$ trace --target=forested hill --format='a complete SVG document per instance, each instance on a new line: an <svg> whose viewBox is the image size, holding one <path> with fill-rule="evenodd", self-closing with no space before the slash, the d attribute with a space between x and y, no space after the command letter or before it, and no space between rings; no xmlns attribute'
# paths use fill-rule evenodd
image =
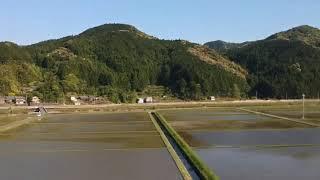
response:
<svg viewBox="0 0 320 180"><path fill-rule="evenodd" d="M224 55L235 62L240 64L243 68L247 69L250 75L248 81L251 88L250 94L254 96L257 91L260 97L285 98L286 96L290 98L300 98L302 93L306 93L310 97L317 97L320 90L320 30L316 28L308 26L300 26L289 30L275 34L263 40L248 43L244 46L236 48L231 48L225 51L224 50Z"/></svg>
<svg viewBox="0 0 320 180"><path fill-rule="evenodd" d="M213 41L205 43L204 45L208 47L217 51L218 52L223 53L231 49L240 48L250 43L251 42L236 43L232 43L219 40L215 41Z"/></svg>
<svg viewBox="0 0 320 180"><path fill-rule="evenodd" d="M136 92L143 91L147 85L162 85L168 87L176 97L184 99L199 99L210 95L231 96L240 91L244 97L248 89L246 80L247 72L238 65L221 56L211 49L185 41L174 41L160 40L144 33L132 26L123 24L106 24L86 31L78 35L42 42L28 46L19 46L8 42L0 43L0 76L0 94L5 95L23 95L27 93L38 96L47 101L59 101L71 94L88 94L108 97L112 102L127 102L136 99Z"/></svg>

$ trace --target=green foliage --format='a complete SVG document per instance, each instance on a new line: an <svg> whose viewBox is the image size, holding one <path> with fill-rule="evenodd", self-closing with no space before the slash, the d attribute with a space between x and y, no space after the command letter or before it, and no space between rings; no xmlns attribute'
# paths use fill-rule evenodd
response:
<svg viewBox="0 0 320 180"><path fill-rule="evenodd" d="M45 73L43 78L44 80L41 84L36 91L40 93L41 94L40 98L44 100L44 102L59 102L63 96L63 92L60 85L59 80L58 80L56 75L55 75L51 72L47 72L49 73Z"/></svg>
<svg viewBox="0 0 320 180"><path fill-rule="evenodd" d="M249 73L248 82L250 86L249 96L255 96L257 90L259 98L287 98L300 98L302 93L306 94L310 97L317 97L320 86L320 30L309 26L301 26L287 31L275 34L264 40L253 42L249 42L244 45L233 48L225 49L225 55L235 62L241 65L248 70Z"/></svg>
<svg viewBox="0 0 320 180"><path fill-rule="evenodd" d="M306 25L302 25L304 26L299 26L283 32L277 33L267 38L267 40L277 39L280 40L300 41L301 41L305 43L316 47L320 47L320 30L316 28Z"/></svg>
<svg viewBox="0 0 320 180"><path fill-rule="evenodd" d="M82 86L82 82L81 81L78 77L73 74L68 74L62 82L62 84L64 92L72 92L79 93L80 91L80 87Z"/></svg>
<svg viewBox="0 0 320 180"><path fill-rule="evenodd" d="M299 41L295 42L280 40L273 40L271 41L262 41L237 50L230 51L228 54L231 59L247 68L250 72L249 83L251 87L251 95L254 95L257 90L260 97L266 97L285 98L286 94L287 94L289 98L299 98L303 92L311 96L315 96L319 90L320 84L320 52L319 48L315 48Z"/></svg>
<svg viewBox="0 0 320 180"><path fill-rule="evenodd" d="M14 62L18 63L21 62L31 62L31 56L26 50L26 49L15 44L10 42L0 42L0 64L3 64L11 62L11 63Z"/></svg>
<svg viewBox="0 0 320 180"><path fill-rule="evenodd" d="M12 63L8 64L0 64L0 94L5 95L17 95L21 92L22 88L23 87L27 87L31 82L35 81L40 80L41 72L39 68L31 64L23 63L22 64L18 63Z"/></svg>
<svg viewBox="0 0 320 180"><path fill-rule="evenodd" d="M3 63L11 62L17 65L16 59L20 60L27 66L21 71L13 71L18 73L14 73L0 84L2 87L1 92L5 94L11 92L19 93L26 82L37 82L38 86L35 90L47 101L56 102L67 93L86 94L93 94L108 97L110 101L117 103L122 102L132 102L135 97L135 92L142 92L148 85L160 85L168 87L174 95L182 99L200 99L204 96L212 95L229 96L232 92L233 84L238 84L241 92L246 94L247 84L245 79L237 76L223 68L214 65L210 65L188 52L188 48L195 45L181 41L171 41L159 40L149 36L141 32L132 26L121 24L108 24L90 29L76 36L71 36L56 40L52 40L43 42L29 46L21 47L14 45L10 45L8 52L15 52L5 54ZM2 47L8 48L7 44ZM210 53L215 54L214 50Z"/></svg>
<svg viewBox="0 0 320 180"><path fill-rule="evenodd" d="M232 96L233 98L240 99L241 97L241 93L239 88L237 84L235 84L233 85Z"/></svg>
<svg viewBox="0 0 320 180"><path fill-rule="evenodd" d="M238 43L232 43L226 42L219 40L215 41L213 41L205 43L204 45L205 45L210 48L216 50L218 52L223 53L227 51L227 50L239 48L248 44L250 42Z"/></svg>

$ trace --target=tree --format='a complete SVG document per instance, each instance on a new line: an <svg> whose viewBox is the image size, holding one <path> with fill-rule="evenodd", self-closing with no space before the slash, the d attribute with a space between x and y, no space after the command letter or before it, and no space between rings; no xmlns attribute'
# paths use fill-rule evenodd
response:
<svg viewBox="0 0 320 180"><path fill-rule="evenodd" d="M64 80L62 82L63 88L65 93L70 92L78 93L80 92L81 82L78 77L73 74L68 74Z"/></svg>
<svg viewBox="0 0 320 180"><path fill-rule="evenodd" d="M187 83L184 79L180 79L182 80L179 80L177 84L177 88L179 93L182 97L186 97L187 95Z"/></svg>
<svg viewBox="0 0 320 180"><path fill-rule="evenodd" d="M38 87L37 91L42 94L43 100L46 102L58 102L58 101L63 95L63 91L62 93L61 87L57 78L53 73L49 72L44 75L44 82Z"/></svg>
<svg viewBox="0 0 320 180"><path fill-rule="evenodd" d="M240 99L241 97L241 93L239 88L237 84L233 84L232 95L232 97L236 99Z"/></svg>
<svg viewBox="0 0 320 180"><path fill-rule="evenodd" d="M194 99L195 100L200 100L201 96L201 88L200 84L197 84L193 81L191 81L190 84L190 98Z"/></svg>

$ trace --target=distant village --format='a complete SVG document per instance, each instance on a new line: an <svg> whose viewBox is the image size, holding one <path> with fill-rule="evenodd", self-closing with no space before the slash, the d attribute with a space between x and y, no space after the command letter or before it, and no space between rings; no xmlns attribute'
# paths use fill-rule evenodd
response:
<svg viewBox="0 0 320 180"><path fill-rule="evenodd" d="M0 97L0 105L4 105L6 104L11 105L15 105L19 106L28 105L27 98L22 96L3 96L5 97ZM40 98L39 98L36 96L35 96L31 98L31 102L29 102L29 105L35 105L40 104Z"/></svg>
<svg viewBox="0 0 320 180"><path fill-rule="evenodd" d="M27 97L19 96L3 96L1 97L0 98L0 105L7 105L26 106L34 106L39 105L43 103L39 97L35 96L29 99ZM88 96L71 96L70 99L68 97L68 102L67 104L75 105L90 104L104 104L111 103L106 100L106 99L102 97ZM137 98L136 103L138 104L153 103L154 101L153 97L143 97L141 98Z"/></svg>
<svg viewBox="0 0 320 180"><path fill-rule="evenodd" d="M0 96L0 105L6 105L27 106L36 106L42 104L46 104L48 103L42 101L39 97L35 96L31 98L29 98L21 96ZM73 105L81 105L100 104L107 104L112 103L103 97L87 96L70 96L64 104ZM159 101L154 100L154 98L150 96L151 97L141 97L136 99L136 103L139 104L146 104L158 102ZM210 96L209 98L208 96L208 100L212 101L216 100L214 96Z"/></svg>

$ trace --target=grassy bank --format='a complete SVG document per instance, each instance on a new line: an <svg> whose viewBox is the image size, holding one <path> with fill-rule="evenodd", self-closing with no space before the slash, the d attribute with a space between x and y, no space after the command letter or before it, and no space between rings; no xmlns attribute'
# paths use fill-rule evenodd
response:
<svg viewBox="0 0 320 180"><path fill-rule="evenodd" d="M179 145L183 152L187 157L194 167L195 167L202 179L215 180L219 180L219 177L212 172L207 166L195 153L191 148L177 132L170 126L162 115L156 112L155 113L155 114L161 122L164 127L166 128L169 133L174 139L178 145Z"/></svg>
<svg viewBox="0 0 320 180"><path fill-rule="evenodd" d="M159 132L160 136L167 148L171 156L175 162L184 180L192 180L192 178L188 171L181 160L171 144L170 143L165 134L161 129L160 125L159 125L151 114L149 114L150 116L150 118L158 132Z"/></svg>

